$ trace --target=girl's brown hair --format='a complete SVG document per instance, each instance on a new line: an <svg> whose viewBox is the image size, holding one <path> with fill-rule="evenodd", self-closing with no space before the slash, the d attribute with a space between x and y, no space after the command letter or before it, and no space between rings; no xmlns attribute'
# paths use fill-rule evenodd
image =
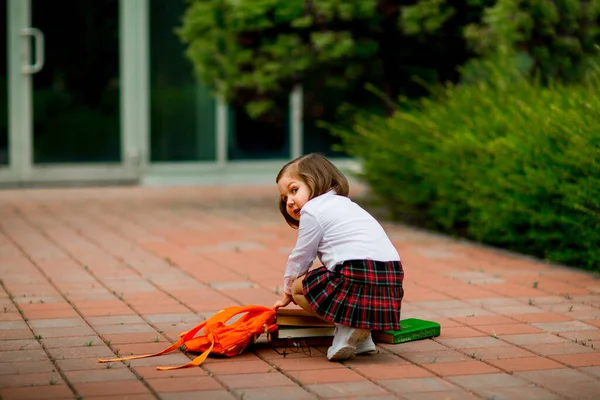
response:
<svg viewBox="0 0 600 400"><path fill-rule="evenodd" d="M340 170L336 167L325 157L318 153L310 153L291 161L284 165L278 174L276 180L276 184L287 173L300 179L307 184L311 192L309 200L326 193L331 190L335 190L336 194L347 197L349 192L349 185L347 179ZM299 222L292 218L287 212L286 202L280 198L279 203L279 208L281 213L286 221L292 228L299 228Z"/></svg>

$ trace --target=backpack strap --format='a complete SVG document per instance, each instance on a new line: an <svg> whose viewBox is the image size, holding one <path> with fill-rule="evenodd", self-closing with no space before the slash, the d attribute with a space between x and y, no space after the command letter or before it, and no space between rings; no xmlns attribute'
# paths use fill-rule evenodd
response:
<svg viewBox="0 0 600 400"><path fill-rule="evenodd" d="M184 368L196 366L196 367L203 363L208 356L212 350L214 346L214 337L212 333L208 333L208 338L211 343L210 347L199 356L194 359L188 363L183 365L167 367L162 367L158 366L157 369L162 371L169 370L179 369Z"/></svg>
<svg viewBox="0 0 600 400"><path fill-rule="evenodd" d="M153 354L140 355L110 359L99 359L98 361L101 363L113 362L131 360L136 359L147 358L161 355L172 351L182 346L186 341L190 339L207 324L208 319L189 331L181 335L180 339L164 350Z"/></svg>

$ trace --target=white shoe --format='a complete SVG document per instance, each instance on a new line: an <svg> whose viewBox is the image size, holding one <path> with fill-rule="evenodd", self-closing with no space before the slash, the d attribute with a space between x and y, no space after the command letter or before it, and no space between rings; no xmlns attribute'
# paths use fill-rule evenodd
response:
<svg viewBox="0 0 600 400"><path fill-rule="evenodd" d="M346 360L354 356L357 351L356 344L363 342L369 337L370 331L366 329L361 329L353 328L335 323L335 333L332 345L329 348L327 352L327 358L331 361L341 361Z"/></svg>
<svg viewBox="0 0 600 400"><path fill-rule="evenodd" d="M373 352L377 350L376 346L372 338L371 334L369 334L369 336L363 341L356 345L356 354L358 355L365 354Z"/></svg>

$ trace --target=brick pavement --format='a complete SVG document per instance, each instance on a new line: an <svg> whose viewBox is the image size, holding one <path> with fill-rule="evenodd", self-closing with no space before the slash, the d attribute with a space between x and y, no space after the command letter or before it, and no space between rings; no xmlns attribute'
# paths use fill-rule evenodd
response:
<svg viewBox="0 0 600 400"><path fill-rule="evenodd" d="M442 324L441 337L398 345L379 345L379 354L357 357L341 364L326 361L323 347L282 356L265 345L231 359L210 358L199 368L158 372L154 366L184 363L190 358L182 353L124 363L99 364L97 358L161 351L180 334L222 307L241 304L271 305L279 296L283 267L296 235L282 220L275 206L277 194L274 187L205 188L104 188L0 190L0 304L0 395L2 399L247 399L382 399L593 399L600 393L600 280L584 273L392 224L384 225L402 255L406 271L404 316L436 320Z"/></svg>

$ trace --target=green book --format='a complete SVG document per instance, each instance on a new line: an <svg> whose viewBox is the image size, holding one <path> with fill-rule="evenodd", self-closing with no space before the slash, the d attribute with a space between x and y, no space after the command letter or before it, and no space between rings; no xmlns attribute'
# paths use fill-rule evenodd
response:
<svg viewBox="0 0 600 400"><path fill-rule="evenodd" d="M428 338L439 336L441 332L440 324L435 322L411 318L410 319L400 320L401 330L376 331L372 331L373 340L377 343L386 343L395 344Z"/></svg>

